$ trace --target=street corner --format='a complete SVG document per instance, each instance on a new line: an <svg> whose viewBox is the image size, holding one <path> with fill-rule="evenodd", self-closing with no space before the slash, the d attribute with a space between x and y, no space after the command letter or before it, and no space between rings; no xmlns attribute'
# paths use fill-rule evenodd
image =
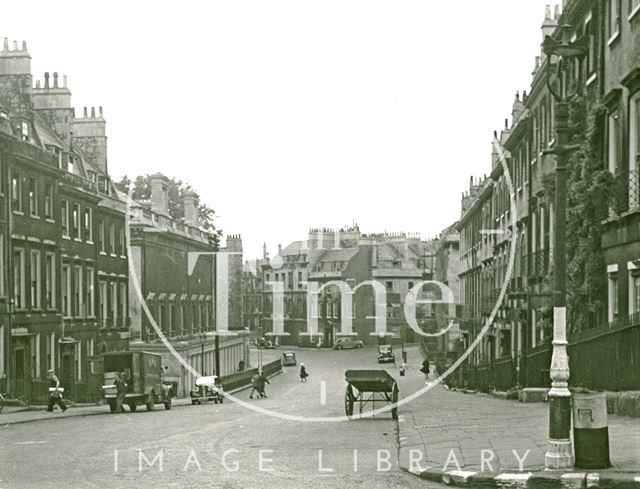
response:
<svg viewBox="0 0 640 489"><path fill-rule="evenodd" d="M640 474L636 473L569 471L571 472L541 470L537 471L515 471L495 472L476 470L469 468L450 470L444 470L440 467L429 467L419 470L418 465L419 454L417 449L413 449L413 453L408 449L400 465L402 469L425 480L452 486L459 486L481 488L507 488L511 487L540 489L553 488L579 489L583 488L604 489L627 489L640 488Z"/></svg>

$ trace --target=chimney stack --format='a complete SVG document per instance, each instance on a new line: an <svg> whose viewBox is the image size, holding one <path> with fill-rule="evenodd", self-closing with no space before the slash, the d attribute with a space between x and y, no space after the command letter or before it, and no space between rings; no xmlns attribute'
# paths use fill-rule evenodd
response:
<svg viewBox="0 0 640 489"><path fill-rule="evenodd" d="M199 227L198 210L198 197L196 193L192 191L188 191L183 195L184 207L184 220L185 224L195 227Z"/></svg>
<svg viewBox="0 0 640 489"><path fill-rule="evenodd" d="M164 216L169 217L168 202L168 193L169 179L165 176L159 173L150 176L151 184L151 207L152 211Z"/></svg>

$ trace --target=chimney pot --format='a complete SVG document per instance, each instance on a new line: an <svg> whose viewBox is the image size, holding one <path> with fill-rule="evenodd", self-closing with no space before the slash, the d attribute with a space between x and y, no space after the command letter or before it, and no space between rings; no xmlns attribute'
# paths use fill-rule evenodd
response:
<svg viewBox="0 0 640 489"><path fill-rule="evenodd" d="M547 4L545 7L545 19L551 19L551 5Z"/></svg>
<svg viewBox="0 0 640 489"><path fill-rule="evenodd" d="M13 50L15 51L19 51L18 45L18 41L16 40L14 40L13 43Z"/></svg>
<svg viewBox="0 0 640 489"><path fill-rule="evenodd" d="M59 73L55 72L53 74L53 88L58 88L58 74Z"/></svg>
<svg viewBox="0 0 640 489"><path fill-rule="evenodd" d="M4 40L3 51L5 52L9 51L9 43L8 38L5 37Z"/></svg>
<svg viewBox="0 0 640 489"><path fill-rule="evenodd" d="M99 106L99 116L102 117L103 117L103 107L101 106Z"/></svg>
<svg viewBox="0 0 640 489"><path fill-rule="evenodd" d="M22 51L27 52L27 45L26 41L22 41Z"/></svg>
<svg viewBox="0 0 640 489"><path fill-rule="evenodd" d="M44 77L44 87L45 89L49 89L49 72L45 72Z"/></svg>
<svg viewBox="0 0 640 489"><path fill-rule="evenodd" d="M554 14L554 19L557 20L560 18L560 5L558 4L555 5Z"/></svg>
<svg viewBox="0 0 640 489"><path fill-rule="evenodd" d="M41 87L40 80L36 80L36 89L40 89Z"/></svg>
<svg viewBox="0 0 640 489"><path fill-rule="evenodd" d="M67 75L65 75L67 74L63 75L63 87L66 88L67 88Z"/></svg>
<svg viewBox="0 0 640 489"><path fill-rule="evenodd" d="M96 113L95 112L95 107L91 107L91 118L95 118L96 114L95 116Z"/></svg>
<svg viewBox="0 0 640 489"><path fill-rule="evenodd" d="M83 117L86 118L88 117L88 112L87 107L84 107L83 110Z"/></svg>

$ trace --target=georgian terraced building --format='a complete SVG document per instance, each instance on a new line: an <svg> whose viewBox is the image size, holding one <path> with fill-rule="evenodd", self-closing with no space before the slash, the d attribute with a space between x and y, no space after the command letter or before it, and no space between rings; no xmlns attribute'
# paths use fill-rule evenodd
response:
<svg viewBox="0 0 640 489"><path fill-rule="evenodd" d="M29 400L46 398L46 373L49 368L55 369L63 380L68 397L77 400L94 400L98 391L91 360L102 351L126 348L128 343L127 258L122 239L124 228L124 207L108 177L105 124L101 109L76 117L71 105L71 95L64 77L61 81L56 73L46 73L43 81L33 82L26 44L10 46L6 38L0 56L0 191L2 202L0 297L2 302L0 325L0 391ZM102 253L104 243L113 243L106 254Z"/></svg>
<svg viewBox="0 0 640 489"><path fill-rule="evenodd" d="M529 93L516 96L511 117L499 137L495 134L492 170L488 178L472 182L469 193L463 195L462 216L457 227L460 231L462 308L461 323L466 346L475 339L492 311L506 275L512 236L516 237L513 273L492 325L465 365L465 382L476 388L506 390L515 386L545 387L549 385L549 367L551 359L552 309L551 293L554 231L554 194L549 190L555 169L555 156L548 151L554 147L555 102L547 86L547 75L556 73L556 60L549 59L542 53L536 59ZM594 268L606 286L602 294L585 304L580 323L572 322L576 311L569 310L569 353L571 373L570 384L600 389L636 389L640 387L639 350L636 345L640 327L637 313L640 309L640 236L638 232L638 166L640 158L640 4L637 0L569 0L554 8L547 7L541 34L560 38L562 25L570 25L569 38L583 42L585 55L562 66L563 96L577 96L585 111L578 122L588 127L575 136L590 141L586 153L592 160L587 172L607 172L617 186L615 205L611 204L608 217L601 221L602 236L598 245L604 253L604 263L593 257L587 265ZM504 155L512 182L516 217L512 216L506 178L500 154ZM569 171L574 186L589 181L590 174ZM586 272L568 267L569 285L574 275ZM579 237L576 246L588 246L590 237ZM568 291L578 297L585 292L574 287ZM580 249L567 249L569 259ZM569 223L577 218L569 213Z"/></svg>
<svg viewBox="0 0 640 489"><path fill-rule="evenodd" d="M226 375L234 372L240 360L249 365L248 336L243 330L242 317L242 242L240 236L227 236L225 248L220 250L216 234L200 230L197 214L197 203L193 194L184 199L184 222L172 219L169 214L168 188L170 179L159 173L151 176L151 202L131 202L130 240L132 273L130 275L129 298L131 321L131 349L155 352L162 356L165 380L174 383L175 395L186 396L195 381L195 377L166 346L167 341L177 354L201 375ZM221 296L220 275L214 265L214 252L234 252L228 256L226 280L228 285L225 294ZM223 313L228 319L228 328L237 335L220 338L217 347L213 333L216 329L216 321ZM216 372L216 354L219 359L221 372ZM217 292L218 302L213 298ZM214 281L214 273L219 277Z"/></svg>
<svg viewBox="0 0 640 489"><path fill-rule="evenodd" d="M75 401L96 401L102 384L101 353L140 348L163 353L166 380L175 382L177 395L185 394L194 381L170 354L148 316L143 314L140 295L133 288L129 265L133 265L142 296L151 310L150 316L175 349L199 372L212 373L217 353L223 374L233 372L241 359L248 365L248 340L244 334L221 340L218 351L214 340L214 303L228 320L229 329L242 330L242 242L240 236L228 236L225 250L233 253L225 258L227 291L220 301L214 302L212 256L207 254L218 250L216 236L200 229L196 196L188 193L184 196L185 222L169 218L166 176L153 175L150 203L129 202L112 184L108 170L106 126L102 108L85 108L80 118L75 115L65 77L47 73L34 83L26 44L10 46L6 39L0 53L0 391L20 399L43 402L47 397L47 369L54 368L61 380L67 397ZM204 253L190 269L188 261L191 251Z"/></svg>

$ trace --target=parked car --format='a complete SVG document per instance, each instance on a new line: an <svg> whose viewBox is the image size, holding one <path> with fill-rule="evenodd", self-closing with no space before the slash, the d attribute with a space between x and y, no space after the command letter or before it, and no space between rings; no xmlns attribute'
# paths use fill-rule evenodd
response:
<svg viewBox="0 0 640 489"><path fill-rule="evenodd" d="M144 404L148 411L154 410L154 404L163 404L168 411L172 406L172 392L171 385L163 383L163 372L161 364L161 358L160 354L139 351L133 352L111 352L103 354L104 376L103 394L112 413L116 411L116 388L115 383L116 375L123 371L127 373L127 390L123 404L127 405L131 411L135 412L138 406Z"/></svg>
<svg viewBox="0 0 640 489"><path fill-rule="evenodd" d="M378 363L395 363L395 356L392 349L392 345L380 345L378 348L378 352L377 359Z"/></svg>
<svg viewBox="0 0 640 489"><path fill-rule="evenodd" d="M255 341L256 346L260 349L260 348L267 349L272 349L276 348L272 341L268 340L267 340L263 337L261 338L257 338Z"/></svg>
<svg viewBox="0 0 640 489"><path fill-rule="evenodd" d="M200 404L204 401L214 401L214 403L223 403L224 398L223 391L223 387L217 383L217 376L213 375L214 376L205 376L197 378L195 382L195 388L190 391L191 401L192 405Z"/></svg>
<svg viewBox="0 0 640 489"><path fill-rule="evenodd" d="M296 366L297 364L295 353L290 351L286 351L288 352L283 352L282 357L282 365L285 366Z"/></svg>
<svg viewBox="0 0 640 489"><path fill-rule="evenodd" d="M363 341L350 337L342 337L337 339L334 343L333 349L342 350L342 349L361 348L363 347Z"/></svg>

